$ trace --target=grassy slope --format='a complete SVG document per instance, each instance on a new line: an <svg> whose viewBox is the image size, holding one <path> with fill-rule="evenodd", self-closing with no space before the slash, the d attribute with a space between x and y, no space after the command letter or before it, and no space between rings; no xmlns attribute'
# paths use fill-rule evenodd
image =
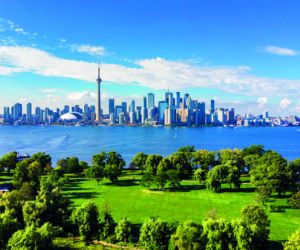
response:
<svg viewBox="0 0 300 250"><path fill-rule="evenodd" d="M245 205L255 201L256 194L250 184L243 184L241 192L235 192L213 193L203 188L196 181L182 181L184 191L172 192L167 192L149 191L145 188L140 186L138 180L139 176L128 175L120 178L118 185L112 185L104 180L98 187L95 180L82 178L71 178L69 184L64 188L64 192L73 200L74 206L78 206L87 201L90 200L96 203L100 209L107 203L111 209L114 219L117 221L123 217L127 217L132 221L136 223L141 223L150 216L158 216L165 220L172 221L182 221L189 219L200 222L204 219L209 210L216 209L218 217L231 218L239 218L241 208ZM285 212L277 213L268 213L271 220L271 240L286 240L288 236L300 227L300 210L286 209ZM267 204L278 205L286 205L286 199L279 199L272 197L271 201Z"/></svg>

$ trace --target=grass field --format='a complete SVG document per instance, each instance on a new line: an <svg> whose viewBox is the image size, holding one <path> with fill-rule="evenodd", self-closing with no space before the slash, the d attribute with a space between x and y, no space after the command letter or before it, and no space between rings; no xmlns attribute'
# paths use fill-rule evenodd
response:
<svg viewBox="0 0 300 250"><path fill-rule="evenodd" d="M213 193L207 190L196 181L182 181L182 191L171 192L169 191L162 192L158 191L150 191L139 185L140 175L134 175L126 174L120 178L117 184L113 185L105 180L101 182L99 187L94 179L82 178L71 178L64 188L64 192L73 202L73 206L78 206L87 201L92 201L96 203L101 210L107 203L112 211L113 217L117 221L123 217L128 217L133 223L141 223L151 216L158 216L162 219L170 221L177 221L181 222L188 219L200 222L207 216L208 211L215 209L218 217L231 219L240 217L240 210L244 205L255 202L256 196L253 186L248 183L243 184L241 190L238 192L228 190L222 193ZM290 234L300 227L300 210L285 208L283 212L272 213L267 209L271 222L271 231L270 240L275 241L279 241L286 240ZM274 195L266 205L268 209L268 205L275 205L286 206L286 198L279 199Z"/></svg>

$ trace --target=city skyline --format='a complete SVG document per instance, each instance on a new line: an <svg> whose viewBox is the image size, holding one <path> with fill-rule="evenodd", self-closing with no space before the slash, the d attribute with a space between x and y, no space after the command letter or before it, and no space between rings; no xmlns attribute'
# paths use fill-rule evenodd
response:
<svg viewBox="0 0 300 250"><path fill-rule="evenodd" d="M184 3L177 1L159 3L126 1L113 8L113 3L92 1L88 5L81 0L72 5L72 11L68 8L70 2L61 3L57 1L47 2L47 8L35 5L31 0L25 4L20 1L15 0L3 4L0 13L0 80L1 84L0 109L7 105L12 106L16 101L25 105L30 102L35 106L54 108L58 106L80 104L82 107L85 103L96 104L97 97L95 89L95 71L97 67L97 60L101 55L102 81L101 85L103 110L108 110L108 99L114 97L116 102L136 100L136 105L142 105L144 93L154 93L157 99L163 99L165 92L169 89L175 92L189 93L196 99L208 103L210 99L215 99L221 106L234 107L238 113L250 113L261 114L267 110L274 115L300 115L300 102L297 92L300 81L300 76L297 66L299 59L299 35L295 31L299 23L296 11L300 4L292 0L288 6L282 1L252 1L246 4L220 1L216 4L209 1L188 1ZM96 22L99 9L103 18ZM123 4L134 7L124 9Z"/></svg>

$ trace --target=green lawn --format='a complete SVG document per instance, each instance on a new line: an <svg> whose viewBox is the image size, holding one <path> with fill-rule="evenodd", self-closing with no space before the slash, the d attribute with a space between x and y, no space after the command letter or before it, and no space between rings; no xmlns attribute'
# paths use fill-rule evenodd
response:
<svg viewBox="0 0 300 250"><path fill-rule="evenodd" d="M87 201L92 201L96 203L101 210L106 202L112 211L113 217L117 221L123 217L128 217L133 223L141 223L151 216L158 216L162 219L170 221L183 221L189 219L200 222L204 219L210 210L215 209L218 216L230 219L240 217L240 211L243 206L250 203L255 202L256 195L251 184L243 184L240 192L233 192L213 193L207 190L197 182L193 181L182 181L183 191L171 192L149 191L145 188L139 185L139 175L126 175L121 177L116 185L111 185L108 181L104 181L98 186L94 179L80 178L70 178L69 182L64 188L64 192L73 202L73 206L78 206ZM300 210L292 209L285 209L285 211L274 213L268 212L271 223L271 232L270 239L274 241L286 240L288 236L300 227ZM286 206L286 198L279 199L274 196L266 206L273 205L279 205Z"/></svg>

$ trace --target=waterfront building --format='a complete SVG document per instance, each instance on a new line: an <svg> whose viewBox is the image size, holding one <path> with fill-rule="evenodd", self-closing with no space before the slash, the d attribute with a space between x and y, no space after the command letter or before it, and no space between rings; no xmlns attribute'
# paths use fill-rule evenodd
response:
<svg viewBox="0 0 300 250"><path fill-rule="evenodd" d="M226 116L223 109L219 109L218 111L217 109L217 123L224 124L226 123Z"/></svg>
<svg viewBox="0 0 300 250"><path fill-rule="evenodd" d="M123 112L121 113L119 113L118 118L118 124L120 125L124 125L125 121L125 117Z"/></svg>
<svg viewBox="0 0 300 250"><path fill-rule="evenodd" d="M121 104L123 112L122 110L122 112L126 115L127 113L127 102L122 102Z"/></svg>
<svg viewBox="0 0 300 250"><path fill-rule="evenodd" d="M117 105L115 108L115 112L117 117L118 117L120 113L124 113L124 107L120 105Z"/></svg>
<svg viewBox="0 0 300 250"><path fill-rule="evenodd" d="M176 108L180 109L178 108L180 108L180 98L181 100L180 96L180 92L176 92Z"/></svg>
<svg viewBox="0 0 300 250"><path fill-rule="evenodd" d="M115 123L115 114L113 113L111 113L109 114L110 118L110 125L114 125Z"/></svg>
<svg viewBox="0 0 300 250"><path fill-rule="evenodd" d="M235 124L235 117L234 117L235 115L233 107L231 110L227 110L226 113L226 122L228 125L232 125Z"/></svg>
<svg viewBox="0 0 300 250"><path fill-rule="evenodd" d="M133 112L131 113L135 112L135 100L132 100L130 105L129 108L129 112Z"/></svg>
<svg viewBox="0 0 300 250"><path fill-rule="evenodd" d="M112 97L110 100L109 98L108 113L109 115L113 113L115 113L115 101Z"/></svg>
<svg viewBox="0 0 300 250"><path fill-rule="evenodd" d="M164 112L165 112L164 115L165 116L164 119L165 117L164 124L167 125L172 125L176 124L176 109L170 108L166 108Z"/></svg>
<svg viewBox="0 0 300 250"><path fill-rule="evenodd" d="M164 117L165 112L164 114L165 111L168 107L168 103L165 101L160 101L158 104L158 122L160 123L164 123L164 118L165 116Z"/></svg>
<svg viewBox="0 0 300 250"><path fill-rule="evenodd" d="M210 105L210 112L212 115L215 111L215 101L213 100L211 100Z"/></svg>
<svg viewBox="0 0 300 250"><path fill-rule="evenodd" d="M191 110L186 108L187 109L181 108L183 109L177 109L176 111L177 123L181 125L186 125L190 124L191 120L190 118L191 112Z"/></svg>
<svg viewBox="0 0 300 250"><path fill-rule="evenodd" d="M136 112L132 111L134 112L129 112L129 119L131 124L135 124L136 122Z"/></svg>
<svg viewBox="0 0 300 250"><path fill-rule="evenodd" d="M6 106L4 108L4 122L9 122L10 120L10 108Z"/></svg>
<svg viewBox="0 0 300 250"><path fill-rule="evenodd" d="M13 111L13 120L16 121L22 118L22 104L18 103L17 102L14 106Z"/></svg>
<svg viewBox="0 0 300 250"><path fill-rule="evenodd" d="M187 108L187 104L186 103L189 96L189 93L185 93L187 94L184 94L183 103L183 108Z"/></svg>
<svg viewBox="0 0 300 250"><path fill-rule="evenodd" d="M152 93L148 93L148 107L147 107L149 111L150 109L155 107L155 95Z"/></svg>
<svg viewBox="0 0 300 250"><path fill-rule="evenodd" d="M26 124L32 124L32 104L30 103L28 103L26 107Z"/></svg>

